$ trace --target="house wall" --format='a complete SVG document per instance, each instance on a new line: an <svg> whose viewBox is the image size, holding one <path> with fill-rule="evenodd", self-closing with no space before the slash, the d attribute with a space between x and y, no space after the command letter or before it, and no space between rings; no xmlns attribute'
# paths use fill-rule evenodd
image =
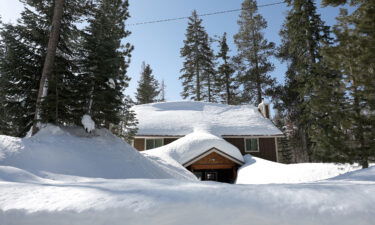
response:
<svg viewBox="0 0 375 225"><path fill-rule="evenodd" d="M243 138L223 138L227 141L235 146L240 150L243 155L248 154L250 154L256 157L257 157L272 161L277 161L277 157L275 138L259 138L259 152L245 152L245 139Z"/></svg>
<svg viewBox="0 0 375 225"><path fill-rule="evenodd" d="M139 151L141 151L145 150L145 139L143 138L134 138L134 148L135 148Z"/></svg>
<svg viewBox="0 0 375 225"><path fill-rule="evenodd" d="M133 146L139 151L141 151L145 150L145 138L136 138L138 137L134 138ZM165 140L163 140L164 145L170 144L172 142L178 139L179 138L162 138Z"/></svg>
<svg viewBox="0 0 375 225"><path fill-rule="evenodd" d="M248 154L268 160L277 162L277 156L275 138L271 137L272 138L259 138L259 152L245 152L245 139L243 138L223 138L227 141L235 146L240 150L243 155ZM134 141L134 146L137 150L141 151L145 150L145 138L135 138ZM168 144L178 139L179 138L164 138L164 145Z"/></svg>

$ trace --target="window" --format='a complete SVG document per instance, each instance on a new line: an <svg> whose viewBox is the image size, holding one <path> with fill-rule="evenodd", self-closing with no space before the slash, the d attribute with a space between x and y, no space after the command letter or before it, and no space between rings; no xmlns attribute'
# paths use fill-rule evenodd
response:
<svg viewBox="0 0 375 225"><path fill-rule="evenodd" d="M250 139L245 139L245 152L259 152L259 147L258 138L248 138Z"/></svg>
<svg viewBox="0 0 375 225"><path fill-rule="evenodd" d="M163 145L163 139L159 138L160 139L146 139L146 150L155 148L160 147Z"/></svg>

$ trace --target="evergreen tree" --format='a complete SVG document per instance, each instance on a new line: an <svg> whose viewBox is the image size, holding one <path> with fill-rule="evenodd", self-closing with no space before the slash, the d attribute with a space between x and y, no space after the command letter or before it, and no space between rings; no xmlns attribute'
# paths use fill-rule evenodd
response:
<svg viewBox="0 0 375 225"><path fill-rule="evenodd" d="M2 76L0 86L0 98L4 99L3 109L8 116L8 123L12 128L5 134L16 136L24 136L33 124L38 89L47 47L49 31L52 21L54 0L29 0L23 2L27 5L22 13L18 24L14 25L10 24L5 24L1 31L1 37L4 41L5 53L0 69ZM48 94L43 103L42 114L41 118L42 122L62 123L69 124L73 123L75 118L74 109L77 105L73 85L77 83L75 74L77 67L74 60L75 56L75 42L78 30L75 24L79 22L79 18L86 13L86 1L66 1L64 7L64 13L62 17L61 34L57 48L57 53L53 71L48 80Z"/></svg>
<svg viewBox="0 0 375 225"><path fill-rule="evenodd" d="M375 83L374 79L375 75L374 69L375 65L374 59L375 55L375 50L373 47L375 44L375 17L374 13L375 7L375 2L371 1L355 1L356 9L353 13L349 15L346 9L342 9L338 19L338 23L334 28L334 32L336 36L336 45L326 49L326 55L329 60L331 67L341 71L344 74L347 100L345 107L345 115L347 119L343 126L346 132L341 141L344 143L342 148L330 149L320 152L319 156L326 160L345 162L359 162L363 168L367 168L370 160L375 160L375 129L373 124L375 124L375 93ZM326 0L325 3L336 4L344 3L347 1L340 1Z"/></svg>
<svg viewBox="0 0 375 225"><path fill-rule="evenodd" d="M216 57L221 60L221 64L219 65L216 78L216 85L218 86L218 90L224 90L222 91L221 92L221 96L222 102L225 102L227 104L233 104L235 103L236 91L237 87L236 82L236 78L233 76L234 72L233 64L231 62L231 57L228 55L229 51L229 47L227 43L226 33L225 32L221 38L220 37L219 44L219 48L220 48L219 52Z"/></svg>
<svg viewBox="0 0 375 225"><path fill-rule="evenodd" d="M54 63L56 55L57 46L59 42L61 25L62 21L62 17L64 12L64 8L65 0L54 0L53 15L51 25L51 30L49 33L48 46L47 44L46 55L44 61L42 72L39 84L39 87L36 104L36 108L34 116L34 121L32 129L32 134L35 134L38 130L38 122L41 118L42 102L46 96L48 91L48 79L51 75L54 68Z"/></svg>
<svg viewBox="0 0 375 225"><path fill-rule="evenodd" d="M242 4L242 10L238 21L239 29L238 33L234 37L235 45L236 43L238 49L237 62L239 64L238 68L240 72L239 79L242 84L243 91L242 95L244 101L260 104L267 92L267 90L273 87L275 80L270 77L269 72L273 71L274 67L272 63L269 61L269 57L273 55L274 49L274 43L266 40L262 31L267 27L267 23L263 17L258 12L257 5L255 0L245 0Z"/></svg>
<svg viewBox="0 0 375 225"><path fill-rule="evenodd" d="M130 79L126 74L130 59L130 54L133 48L129 43L122 45L122 40L131 33L125 29L125 21L129 18L128 5L128 1L118 0L98 0L96 6L93 11L93 16L89 18L89 24L83 38L83 59L81 63L82 70L79 76L82 84L79 92L84 100L84 107L83 112L90 115L99 127L110 128L123 122L124 116L128 114L129 109L124 101L123 103L124 96L123 91L127 87Z"/></svg>
<svg viewBox="0 0 375 225"><path fill-rule="evenodd" d="M326 63L322 56L322 48L330 44L329 29L320 18L316 11L315 3L311 0L289 0L288 4L291 8L281 31L282 43L279 50L279 57L284 61L288 62L288 69L286 73L286 82L284 86L276 91L279 95L281 104L277 104L278 108L295 130L292 139L294 146L299 152L297 161L301 161L312 160L313 147L319 146L319 142L324 138L316 131L320 130L324 130L327 135L326 142L331 134L336 138L341 137L334 128L339 127L341 119L339 113L344 93L341 88L341 74L328 68ZM330 125L326 124L327 121L334 123Z"/></svg>
<svg viewBox="0 0 375 225"><path fill-rule="evenodd" d="M181 94L184 99L189 98L198 101L204 100L210 102L214 102L217 92L215 89L214 55L209 42L209 38L207 33L202 25L202 21L198 16L196 11L193 11L192 15L189 17L189 21L186 33L186 40L184 40L184 46L181 50L181 55L185 60L181 71L183 74L179 77L182 81L183 90Z"/></svg>
<svg viewBox="0 0 375 225"><path fill-rule="evenodd" d="M142 70L140 79L138 82L138 86L137 90L136 95L137 104L143 104L152 103L157 101L157 98L160 92L159 88L159 84L152 74L152 70L149 64L145 64L143 61L142 66Z"/></svg>
<svg viewBox="0 0 375 225"><path fill-rule="evenodd" d="M279 112L276 109L275 117L274 115L273 122L277 128L278 127L283 133L284 133L285 137L277 138L279 153L281 153L280 161L287 164L292 163L294 158L293 152L290 143L290 138L291 134L289 130L288 129L285 118L281 116Z"/></svg>
<svg viewBox="0 0 375 225"><path fill-rule="evenodd" d="M158 101L161 102L165 102L166 100L166 96L165 98L166 92L166 86L164 80L163 78L160 86L159 96L160 96Z"/></svg>
<svg viewBox="0 0 375 225"><path fill-rule="evenodd" d="M122 109L120 113L120 122L116 127L115 125L114 133L118 135L118 136L122 138L129 143L133 140L134 137L138 130L137 126L138 122L135 112L130 107L134 106L134 102L132 100L129 96L124 96Z"/></svg>

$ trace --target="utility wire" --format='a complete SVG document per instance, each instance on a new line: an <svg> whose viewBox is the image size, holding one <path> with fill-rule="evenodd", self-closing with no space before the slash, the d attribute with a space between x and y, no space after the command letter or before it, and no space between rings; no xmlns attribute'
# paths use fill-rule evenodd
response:
<svg viewBox="0 0 375 225"><path fill-rule="evenodd" d="M174 21L187 19L191 16L183 16L185 17L180 17L164 19L150 21L127 24L127 26L136 26L141 25L158 23ZM243 10L242 8L240 9L236 9L221 11L219 11L208 13L198 15L199 17L203 17L215 15L228 13L235 12ZM258 8L270 6L277 5L285 3L283 0L282 2L278 2L260 5L258 5Z"/></svg>

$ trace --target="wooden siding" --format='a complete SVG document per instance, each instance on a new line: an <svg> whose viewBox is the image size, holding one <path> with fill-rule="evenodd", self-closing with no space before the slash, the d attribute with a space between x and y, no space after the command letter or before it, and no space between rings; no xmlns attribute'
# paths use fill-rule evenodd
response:
<svg viewBox="0 0 375 225"><path fill-rule="evenodd" d="M259 147L260 151L259 152L249 153L252 154L254 156L258 157L272 161L277 161L277 155L275 143L275 138L259 138Z"/></svg>
<svg viewBox="0 0 375 225"><path fill-rule="evenodd" d="M138 151L142 151L145 150L145 139L143 138L134 138L134 148L138 150Z"/></svg>
<svg viewBox="0 0 375 225"><path fill-rule="evenodd" d="M245 146L244 138L223 138L227 141L238 148L244 156L244 154L248 154L244 152Z"/></svg>
<svg viewBox="0 0 375 225"><path fill-rule="evenodd" d="M210 153L210 154L195 162L191 165L191 169L195 170L210 169L230 169L236 167L237 165L235 162L215 152Z"/></svg>
<svg viewBox="0 0 375 225"><path fill-rule="evenodd" d="M277 161L276 151L275 138L259 138L259 152L245 152L245 139L243 138L223 138L227 141L235 146L240 150L243 155L246 154L250 154L257 157L272 161Z"/></svg>

